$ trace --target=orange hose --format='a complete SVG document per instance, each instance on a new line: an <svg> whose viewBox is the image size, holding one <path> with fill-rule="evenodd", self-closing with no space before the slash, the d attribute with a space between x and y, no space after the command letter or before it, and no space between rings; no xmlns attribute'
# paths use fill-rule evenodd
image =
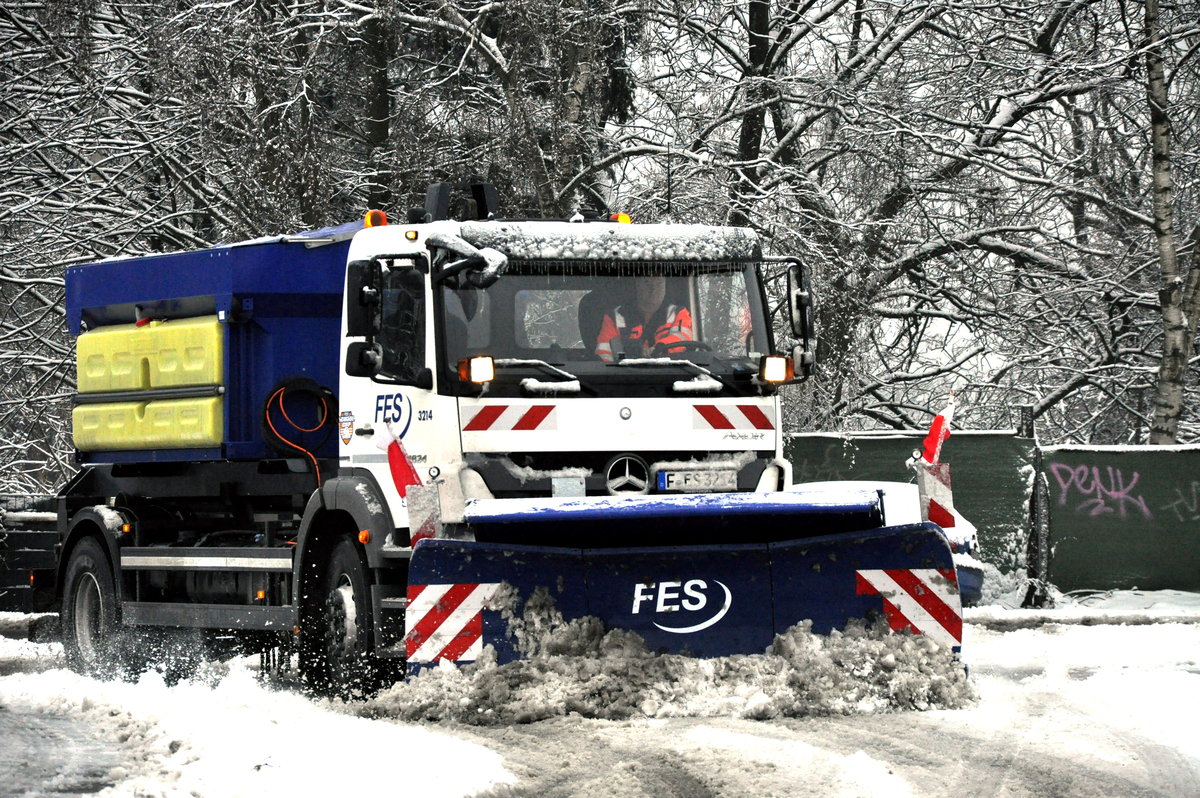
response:
<svg viewBox="0 0 1200 798"><path fill-rule="evenodd" d="M318 491L322 485L319 464L313 453L299 445L284 438L275 427L270 418L270 405L278 397L281 411L284 417L293 428L301 432L315 432L325 423L329 415L328 405L325 399L321 397L323 412L322 418L316 427L309 429L302 428L293 422L287 414L283 404L284 387L280 387L268 400L266 407L265 417L268 425L273 433L282 441L288 445L304 453L312 461L317 479Z"/></svg>

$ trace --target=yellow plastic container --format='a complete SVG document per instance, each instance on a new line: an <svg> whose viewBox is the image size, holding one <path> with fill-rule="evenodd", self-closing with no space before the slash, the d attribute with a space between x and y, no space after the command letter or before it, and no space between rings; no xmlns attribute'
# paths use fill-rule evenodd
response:
<svg viewBox="0 0 1200 798"><path fill-rule="evenodd" d="M73 430L75 446L81 451L106 451L187 448L207 448L220 446L223 440L223 396L146 402L125 402L77 405L73 411Z"/></svg>
<svg viewBox="0 0 1200 798"><path fill-rule="evenodd" d="M223 328L216 315L186 319L151 322L141 327L132 324L108 326L81 334L77 340L78 391L88 393L223 384L224 342Z"/></svg>

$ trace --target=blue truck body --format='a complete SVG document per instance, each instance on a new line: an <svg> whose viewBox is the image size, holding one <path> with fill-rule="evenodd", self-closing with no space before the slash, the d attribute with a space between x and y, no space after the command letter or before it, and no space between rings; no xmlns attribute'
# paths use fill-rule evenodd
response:
<svg viewBox="0 0 1200 798"><path fill-rule="evenodd" d="M359 222L292 236L271 238L202 250L101 261L66 269L67 317L71 336L106 325L132 323L140 312L148 317L167 319L217 315L225 324L225 441L220 448L79 453L82 463L229 460L252 460L274 456L261 432L260 413L273 388L284 378L306 377L337 392L340 330L349 237L364 225ZM320 456L337 456L335 437L314 453Z"/></svg>

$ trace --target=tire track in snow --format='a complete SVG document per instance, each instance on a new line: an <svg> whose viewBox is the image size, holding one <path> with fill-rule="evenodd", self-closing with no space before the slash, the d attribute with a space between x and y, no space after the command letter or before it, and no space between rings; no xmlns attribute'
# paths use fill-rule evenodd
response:
<svg viewBox="0 0 1200 798"><path fill-rule="evenodd" d="M451 732L486 745L503 756L505 767L521 780L481 794L480 798L683 798L783 797L956 798L967 795L983 798L1195 798L1200 775L1195 762L1177 751L1120 730L1104 729L1103 746L1089 756L1067 750L1042 748L1036 728L1016 728L987 735L967 731L956 720L964 711L755 722L728 718L612 721L571 718L542 721L512 730L458 728ZM1071 706L1046 706L1047 713L1072 712Z"/></svg>

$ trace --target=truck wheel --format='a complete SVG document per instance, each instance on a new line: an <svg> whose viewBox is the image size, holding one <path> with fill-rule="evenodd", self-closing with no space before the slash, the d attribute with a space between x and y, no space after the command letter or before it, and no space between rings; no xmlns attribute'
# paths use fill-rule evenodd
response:
<svg viewBox="0 0 1200 798"><path fill-rule="evenodd" d="M123 663L120 654L120 624L117 611L117 600L113 575L101 543L96 538L88 537L79 542L72 552L66 571L62 607L62 637L67 663L72 670L86 675L111 676L119 671Z"/></svg>
<svg viewBox="0 0 1200 798"><path fill-rule="evenodd" d="M371 650L372 622L367 567L354 543L348 538L342 538L333 547L323 586L325 627L324 652L332 691L344 697L367 695L375 689L379 670Z"/></svg>

